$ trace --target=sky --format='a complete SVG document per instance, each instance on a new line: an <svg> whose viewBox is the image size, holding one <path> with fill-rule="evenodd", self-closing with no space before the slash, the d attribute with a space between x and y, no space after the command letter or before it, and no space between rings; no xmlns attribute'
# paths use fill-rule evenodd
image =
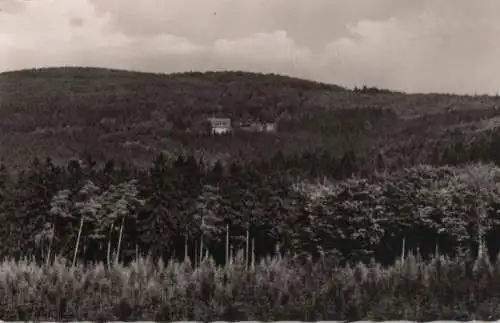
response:
<svg viewBox="0 0 500 323"><path fill-rule="evenodd" d="M193 70L237 70L283 74L351 87L365 85L411 92L431 92L496 94L500 89L500 0L209 0L0 0L0 71L49 66L93 66L166 73Z"/></svg>

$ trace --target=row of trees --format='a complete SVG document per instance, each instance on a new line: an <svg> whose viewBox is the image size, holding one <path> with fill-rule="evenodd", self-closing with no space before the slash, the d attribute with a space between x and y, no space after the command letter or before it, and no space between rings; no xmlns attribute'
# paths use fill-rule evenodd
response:
<svg viewBox="0 0 500 323"><path fill-rule="evenodd" d="M468 251L476 252L483 240L493 254L500 248L495 238L499 228L500 200L496 183L498 170L492 163L455 167L418 166L401 171L376 173L364 179L357 176L321 184L293 176L279 167L291 161L282 155L282 161L225 165L218 163L211 167L192 157L170 160L160 154L149 169L142 170L115 164L96 165L90 157L86 162L76 161L60 166L50 161L35 161L32 166L13 177L5 167L1 173L0 215L3 225L0 231L2 257L34 256L39 262L50 262L55 255L61 255L73 261L103 261L109 264L119 261L129 261L141 255L150 254L155 257L184 259L188 257L199 263L210 254L219 263L228 263L238 249L243 249L247 266L262 257L277 252L317 256L329 254L341 261L368 261L373 257L385 263L392 262L408 249L419 249L423 256L440 252L458 254Z"/></svg>

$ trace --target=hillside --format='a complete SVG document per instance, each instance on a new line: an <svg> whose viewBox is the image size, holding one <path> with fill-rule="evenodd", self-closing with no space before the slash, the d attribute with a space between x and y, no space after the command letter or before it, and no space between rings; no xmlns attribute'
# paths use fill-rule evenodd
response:
<svg viewBox="0 0 500 323"><path fill-rule="evenodd" d="M16 321L93 319L110 321L145 320L234 320L260 312L258 319L348 320L404 318L409 319L497 317L499 293L488 287L500 280L500 185L500 102L498 97L395 93L374 88L349 89L286 77L236 72L161 75L86 68L58 68L0 74L0 154L8 165L0 165L0 271L7 278L0 281L6 297L0 298L0 316ZM233 135L210 136L206 117L229 117L235 126ZM250 119L276 123L277 132L249 132L237 127ZM198 156L232 159L230 163L201 164ZM57 166L54 162L91 152L94 159L72 160ZM116 162L116 158L143 166L151 162L147 170ZM36 155L53 159L25 165ZM174 158L158 151L187 154ZM13 166L18 167L17 176L9 176ZM235 159L254 160L247 164ZM98 156L104 163L93 163Z"/></svg>
<svg viewBox="0 0 500 323"><path fill-rule="evenodd" d="M369 89L352 91L338 86L318 83L284 76L237 72L193 72L167 75L92 68L65 67L15 71L0 74L0 156L8 165L23 165L34 155L64 159L90 152L98 158L112 158L132 161L138 164L149 162L158 151L185 152L222 157L242 156L247 157L266 155L281 150L285 152L324 149L340 154L350 149L365 150L395 147L418 135L425 140L440 139L447 128L470 126L500 114L494 107L500 105L500 98L481 96L457 96L442 94L407 94ZM206 118L212 116L230 117L234 123L249 119L277 122L278 133L237 133L228 137L210 137L202 132Z"/></svg>

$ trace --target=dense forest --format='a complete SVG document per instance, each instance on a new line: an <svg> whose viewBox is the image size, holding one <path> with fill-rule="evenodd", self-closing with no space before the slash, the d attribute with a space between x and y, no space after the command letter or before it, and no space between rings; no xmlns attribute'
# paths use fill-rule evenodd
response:
<svg viewBox="0 0 500 323"><path fill-rule="evenodd" d="M57 163L90 153L101 163L109 159L133 163L140 167L147 167L159 151L169 155L193 155L214 160L242 160L261 159L279 150L289 155L325 149L339 157L352 149L358 154L366 154L370 151L382 151L390 159L397 158L400 150L414 151L412 158L423 161L432 142L465 142L457 131L462 131L479 140L488 134L469 132L494 127L500 104L500 97L476 96L462 96L442 94L404 94L364 87L351 90L340 87L277 75L270 75L240 72L194 72L165 75L93 68L67 67L14 71L0 74L0 155L5 164L15 167L26 166L33 156L50 157ZM215 138L197 133L208 116L230 117L234 124L243 119L251 119L276 122L278 131L274 133L235 133L231 136Z"/></svg>
<svg viewBox="0 0 500 323"><path fill-rule="evenodd" d="M102 261L110 265L114 260L127 263L139 256L183 260L190 258L197 264L211 255L218 264L227 264L230 255L241 249L245 251L245 259L249 263L277 253L317 258L324 254L331 255L340 263L368 262L372 259L384 264L391 264L406 251L417 250L425 258L436 253L438 247L441 253L453 256L469 251L476 254L481 236L493 259L500 247L497 237L500 227L500 198L497 185L499 169L492 163L478 163L455 166L439 166L421 165L390 172L374 169L370 177L360 177L359 171L367 166L356 162L355 155L337 160L323 152L321 161L308 156L288 158L279 153L267 162L244 164L234 162L226 166L217 163L211 167L193 157L169 159L160 153L148 170L135 169L131 166L114 164L111 160L99 168L90 156L85 162L74 160L63 166L56 165L49 159L45 161L34 160L32 166L20 172L13 181L4 166L2 178L1 215L2 219L0 257L32 257L40 263L49 262L57 255L85 263ZM312 180L311 174L323 176L321 180ZM327 171L337 164L332 173Z"/></svg>
<svg viewBox="0 0 500 323"><path fill-rule="evenodd" d="M500 133L496 128L500 115L500 97L397 93L368 87L349 89L281 76L233 72L189 73L166 75L83 68L62 68L18 71L0 74L1 103L0 116L0 154L3 161L0 171L0 254L0 287L7 292L0 296L0 317L19 319L183 320L300 319L308 320L381 319L483 319L497 317L499 294L486 288L498 280L500 219ZM236 133L214 137L197 130L208 116L228 116L235 122L249 118L278 123L277 133Z"/></svg>

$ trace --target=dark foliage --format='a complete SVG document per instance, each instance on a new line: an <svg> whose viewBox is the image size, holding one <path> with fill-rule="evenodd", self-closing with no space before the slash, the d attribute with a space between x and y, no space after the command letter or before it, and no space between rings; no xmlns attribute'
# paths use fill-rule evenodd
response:
<svg viewBox="0 0 500 323"><path fill-rule="evenodd" d="M52 263L57 256L68 260L68 265L102 263L109 269L115 263L130 264L140 257L186 262L200 269L211 256L218 265L228 265L241 252L232 280L242 287L257 283L251 269L270 256L287 258L286 270L296 271L288 288L308 288L306 293L279 289L271 272L265 294L246 286L230 300L225 293L215 294L216 279L210 268L196 285L186 285L182 299L163 303L161 297L136 293L111 304L108 312L94 303L95 319L106 320L112 316L124 320L143 312L153 319L219 317L238 320L259 313L273 320L303 316L305 320L330 319L387 319L401 316L422 319L435 318L438 310L430 305L437 302L452 319L472 311L487 313L498 295L485 289L494 269L481 271L483 287L472 287L478 278L471 261L461 268L458 261L447 265L446 274L433 258L436 254L470 260L486 249L493 264L500 247L496 237L500 231L500 190L498 186L500 134L496 127L500 116L497 97L463 97L447 95L408 95L370 88L350 90L286 77L237 72L160 75L99 69L63 68L11 72L0 75L2 93L0 153L4 161L0 171L0 258L31 259L40 265ZM210 136L204 132L206 116L230 116L234 123L251 118L278 123L277 133L236 132L225 136ZM405 279L393 284L381 278L366 278L381 265L390 265L411 251L421 257L402 275ZM39 318L44 310L60 317L81 315L72 299L58 296L59 290L49 290L43 302L53 308L34 308ZM19 315L31 302L8 307L7 300L0 300L4 317L25 319ZM417 296L420 308L411 308L407 290ZM320 277L337 277L328 281L314 281L314 269ZM456 278L460 285L441 280L441 276ZM89 291L94 282L89 281L79 287ZM348 285L340 279L352 272ZM394 314L394 308L404 308L407 312ZM477 301L464 301L473 294ZM426 274L426 279L412 277Z"/></svg>

